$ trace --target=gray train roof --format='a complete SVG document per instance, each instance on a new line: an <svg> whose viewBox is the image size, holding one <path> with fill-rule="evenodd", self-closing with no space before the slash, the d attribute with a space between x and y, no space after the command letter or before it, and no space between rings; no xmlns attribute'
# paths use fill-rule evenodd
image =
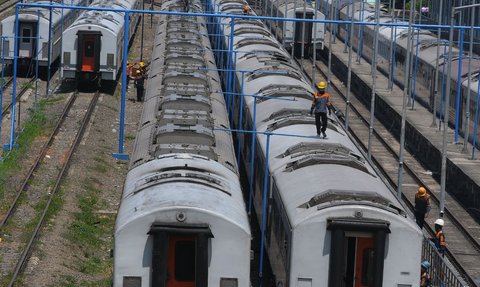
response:
<svg viewBox="0 0 480 287"><path fill-rule="evenodd" d="M250 231L238 175L231 136L228 132L211 130L214 126L229 128L223 95L220 88L220 84L203 17L184 17L172 15L162 15L154 40L152 58L149 68L144 105L131 161L131 166L125 183L122 201L117 218L116 232L130 224L140 222L176 220L168 216L169 213L183 211L191 215L188 221L194 223L200 220L204 223L208 222L218 235L222 232L221 224L217 224L220 220L227 221L229 225L235 225L249 235ZM162 10L177 8L179 1L162 2ZM194 11L201 8L196 2L192 7Z"/></svg>
<svg viewBox="0 0 480 287"><path fill-rule="evenodd" d="M375 173L373 169L365 160L364 156L346 135L341 124L331 119L329 125L327 139L274 136L270 137L269 169L273 176L285 209L293 226L311 216L318 207L342 201L351 205L360 205L383 209L387 212L398 213L403 211L403 207L391 191ZM255 104L257 109L256 125L258 131L267 131L280 134L311 136L316 134L313 118L308 115L313 90L308 80L300 73L301 69L288 57L284 57L284 51L282 47L275 49L275 43L264 43L268 40L278 43L275 39L259 35L254 39L250 39L249 45L237 47L240 41L234 41L234 50L251 53L237 53L236 65L238 70L270 71L283 72L287 74L271 74L259 72L246 73L243 90L245 94L265 95L274 98L282 98L283 100L244 98L251 115ZM266 137L258 134L258 139L264 152L266 151ZM317 208L305 208L310 203ZM296 101L284 101L294 97ZM246 28L235 25L235 29ZM225 34L230 29L225 27ZM238 78L242 75L237 73Z"/></svg>
<svg viewBox="0 0 480 287"><path fill-rule="evenodd" d="M107 11L99 11L91 10L83 12L71 26L72 29L79 26L85 25L94 26L98 26L109 30L116 34L120 31L124 24L124 13L119 12ZM97 0L93 2L89 7L107 8L116 9L132 9L135 5L138 0L119 0L115 1L107 0Z"/></svg>
<svg viewBox="0 0 480 287"><path fill-rule="evenodd" d="M220 82L205 25L199 24L200 20L196 18L176 16L172 15L169 20L160 23L155 41L146 87L145 103L140 122L141 126L138 133L132 158L132 168L146 162L150 161L163 154L176 153L185 153L198 154L219 162L236 173L236 162L230 133L213 129L218 128L230 129ZM176 33L165 33L167 24L170 32L176 31Z"/></svg>
<svg viewBox="0 0 480 287"><path fill-rule="evenodd" d="M32 21L37 21L39 15L42 21L50 22L50 9L34 7L23 7L20 11L18 17L19 21L25 20ZM62 18L62 9L56 8L52 10L52 25L55 26ZM78 6L82 6L88 2L85 0L71 0L69 1L65 1L64 5ZM7 22L15 22L15 15L11 15L2 20L2 23ZM50 1L30 1L26 3L42 4L46 5L50 5ZM69 9L63 9L63 16L69 11ZM57 5L61 3L52 3Z"/></svg>
<svg viewBox="0 0 480 287"><path fill-rule="evenodd" d="M189 211L196 214L205 214L211 218L221 218L235 225L249 233L249 225L242 193L237 174L233 171L226 168L222 165L203 156L190 154L170 154L161 156L156 160L147 162L129 171L126 179L120 207L117 217L116 232L137 221L150 217L158 220L160 213L178 210ZM188 222L196 222L197 218L190 218Z"/></svg>

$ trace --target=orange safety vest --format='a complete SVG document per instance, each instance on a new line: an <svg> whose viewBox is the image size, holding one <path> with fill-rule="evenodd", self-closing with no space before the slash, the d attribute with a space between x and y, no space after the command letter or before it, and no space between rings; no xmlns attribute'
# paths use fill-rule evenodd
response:
<svg viewBox="0 0 480 287"><path fill-rule="evenodd" d="M441 230L436 233L436 237L438 241L439 246L444 248L445 247L446 247L445 237L443 233L443 230Z"/></svg>
<svg viewBox="0 0 480 287"><path fill-rule="evenodd" d="M330 95L326 92L322 94L320 94L317 90L314 94L313 102L312 103L312 107L316 110L313 112L317 113L321 112L326 113L328 108L329 110L331 106L330 97Z"/></svg>

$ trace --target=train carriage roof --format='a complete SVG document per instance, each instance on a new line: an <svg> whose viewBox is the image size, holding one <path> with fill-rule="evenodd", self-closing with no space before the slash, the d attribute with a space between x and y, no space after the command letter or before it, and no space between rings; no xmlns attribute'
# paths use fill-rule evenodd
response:
<svg viewBox="0 0 480 287"><path fill-rule="evenodd" d="M369 164L365 161L363 156L346 136L330 131L328 140L324 140L279 136L271 136L270 141L269 164L283 203L292 225L302 221L307 215L305 206L319 198L324 198L323 202L316 202L315 205L323 204L327 206L335 202L348 201L368 205L376 205L395 213L403 212L403 208L392 192L388 189ZM310 124L283 127L274 131L275 133L308 135L314 133L314 126ZM259 139L264 151L266 147L266 136L260 136Z"/></svg>
<svg viewBox="0 0 480 287"><path fill-rule="evenodd" d="M50 9L46 8L30 7L21 7L19 13L18 17L19 21L25 20L35 22L37 21L38 17L40 17L41 21L45 21L48 23L50 20ZM52 26L55 27L57 23L61 21L62 17L62 9L58 8L54 8L52 11ZM85 0L72 0L64 3L65 6L83 6L88 2ZM15 15L11 15L2 20L2 24L9 22L15 22ZM50 1L29 1L28 3L41 4L46 5L50 5ZM65 16L69 9L63 9L63 16ZM59 3L52 3L55 5L59 5Z"/></svg>
<svg viewBox="0 0 480 287"><path fill-rule="evenodd" d="M78 18L70 27L73 28L84 25L94 26L98 26L109 30L116 34L120 31L124 24L124 13L120 12L91 10L82 13ZM103 0L96 0L88 7L106 8L123 10L124 9L132 9L137 1L138 0L121 0L117 1Z"/></svg>

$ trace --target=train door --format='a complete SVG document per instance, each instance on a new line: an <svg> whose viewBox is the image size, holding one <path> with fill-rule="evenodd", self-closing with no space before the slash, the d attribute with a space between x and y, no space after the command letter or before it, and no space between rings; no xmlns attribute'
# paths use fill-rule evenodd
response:
<svg viewBox="0 0 480 287"><path fill-rule="evenodd" d="M101 34L97 33L87 33L79 31L78 34L77 64L77 69L82 72L90 73L99 71L100 65L101 39Z"/></svg>
<svg viewBox="0 0 480 287"><path fill-rule="evenodd" d="M31 58L33 57L35 53L34 48L34 42L35 44L34 38L36 33L35 28L36 25L34 23L22 22L19 29L19 45L18 56L22 58Z"/></svg>
<svg viewBox="0 0 480 287"><path fill-rule="evenodd" d="M373 286L373 266L374 242L373 237L347 237L345 243L345 260L346 264L345 273L345 287L366 287Z"/></svg>
<svg viewBox="0 0 480 287"><path fill-rule="evenodd" d="M295 25L295 33L294 37L295 41L295 58L301 58L302 54L302 49L304 50L303 54L304 58L310 57L310 48L312 41L312 26L313 26L311 22L297 22ZM297 19L303 19L304 15L303 11L299 11L295 13ZM305 12L305 19L313 19L313 13Z"/></svg>
<svg viewBox="0 0 480 287"><path fill-rule="evenodd" d="M196 251L195 236L170 236L168 245L167 278L166 287L195 287L195 273Z"/></svg>
<svg viewBox="0 0 480 287"><path fill-rule="evenodd" d="M340 218L338 219L330 219L327 229L331 230L331 239L328 287L379 287L383 286L383 269L387 235L390 231L388 227L389 223L378 220L364 220L365 226L362 226L357 223L361 220Z"/></svg>
<svg viewBox="0 0 480 287"><path fill-rule="evenodd" d="M153 239L151 253L152 257L151 268L151 287L208 287L209 257L211 246L210 240L213 236L208 226L198 225L186 226L154 224L149 233Z"/></svg>

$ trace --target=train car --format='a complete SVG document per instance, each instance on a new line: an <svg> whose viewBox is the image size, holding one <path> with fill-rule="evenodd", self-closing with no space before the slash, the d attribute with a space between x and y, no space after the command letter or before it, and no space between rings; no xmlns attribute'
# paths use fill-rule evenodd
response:
<svg viewBox="0 0 480 287"><path fill-rule="evenodd" d="M437 42L437 35L426 29L414 29L413 40L411 44L411 50L414 55L412 64L416 82L416 89L423 88L429 92L428 98L416 97L420 103L432 110L436 89L439 95L445 94L445 90L448 72L447 67L449 45L447 41ZM449 123L454 124L456 120L456 108L457 94L460 98L459 123L461 133L465 123L467 93L471 95L469 115L475 115L476 103L475 97L478 92L478 75L480 71L480 60L477 55L473 55L470 64L471 73L470 86L468 86L468 70L469 60L468 55L458 47L452 46L452 64L450 76L451 86L449 108ZM379 69L385 73L390 73L391 69L388 65L390 54L390 45L393 40L395 44L395 56L394 60L395 70L395 79L402 84L405 82L404 75L406 61L408 40L406 27L409 23L402 21L394 22L405 27L394 27L384 26L380 28L377 63ZM375 23L375 6L367 3L353 3L343 0L337 6L340 20L349 21L354 10L353 17L355 22L361 21ZM362 57L371 62L373 55L374 25L364 25L360 35L359 26L355 27L354 36L352 43L357 49L362 34ZM385 10L381 8L379 18L380 25L392 22L391 16ZM348 30L346 25L337 25L337 35L341 40L345 40ZM443 114L444 110L440 111L443 105L437 104L435 108L437 114ZM439 81L435 86L435 75L437 69L439 73ZM327 0L320 0L323 5L328 5ZM439 60L437 64L437 46L439 51ZM473 126L473 117L470 117L470 126ZM464 55L460 61L459 54ZM441 101L437 98L437 103Z"/></svg>
<svg viewBox="0 0 480 287"><path fill-rule="evenodd" d="M124 32L124 13L120 12L91 10L83 12L73 24L63 32L63 51L61 63L61 77L64 79L75 79L91 81L95 79L109 81L115 81L123 62ZM96 0L88 7L93 7L115 9L141 9L141 0L121 0L117 1L101 0ZM131 13L129 20L129 41L133 38L134 32L140 17L140 13Z"/></svg>
<svg viewBox="0 0 480 287"><path fill-rule="evenodd" d="M15 15L7 17L1 21L1 34L5 39L3 45L4 49L3 53L6 64L13 64L15 39L18 39L18 51L17 53L19 65L28 66L38 60L39 66L43 67L48 65L49 54L48 54L50 34L50 9L39 9L35 7L26 7L20 9L18 16L18 38L15 37ZM51 25L52 29L51 41L52 45L50 53L50 63L55 62L60 56L62 32L70 26L76 19L81 12L80 10L70 9L57 9L52 9ZM73 0L69 1L65 1L64 5L79 6L88 6L88 0ZM35 1L34 4L41 4L50 5L50 1Z"/></svg>
<svg viewBox="0 0 480 287"><path fill-rule="evenodd" d="M313 91L308 80L301 74L301 70L271 33L265 34L266 27L260 28L257 20L241 21L235 22L234 34L242 30L241 37L235 37L233 42L234 60L236 71L235 93L257 96L234 97L233 116L234 128L274 133L270 136L268 148L266 134L237 135L247 178L252 178L254 211L260 222L265 218L265 244L275 277L275 286L418 286L420 275L419 265L423 238L421 231L392 190L375 171L363 154L352 141L335 116L329 116L327 139L317 138L313 119L309 114ZM222 49L228 48L231 25L231 18L225 18L219 21L225 37ZM222 1L218 10L233 12L229 1ZM264 170L267 163L267 177ZM254 169L250 169L253 160Z"/></svg>
<svg viewBox="0 0 480 287"><path fill-rule="evenodd" d="M207 34L205 18L174 15L161 15L156 35L146 88L145 100L139 128L116 222L114 258L114 287L182 286L237 287L249 287L251 233L240 184L231 133L213 128L229 129L229 123L219 77ZM163 11L184 11L184 2L180 0L164 1L161 7ZM199 0L190 2L190 12L202 12Z"/></svg>
<svg viewBox="0 0 480 287"><path fill-rule="evenodd" d="M312 56L314 45L316 50L323 50L325 23L320 23L284 21L279 21L267 20L267 25L271 28L273 33L280 42L284 43L285 47L288 51L294 50L294 55L298 58L302 57L302 48L304 58L308 58ZM264 2L267 8L265 15L273 17L299 19L308 19L325 20L325 15L321 12L315 9L314 2L308 1L291 0L283 1L277 1L265 0Z"/></svg>

